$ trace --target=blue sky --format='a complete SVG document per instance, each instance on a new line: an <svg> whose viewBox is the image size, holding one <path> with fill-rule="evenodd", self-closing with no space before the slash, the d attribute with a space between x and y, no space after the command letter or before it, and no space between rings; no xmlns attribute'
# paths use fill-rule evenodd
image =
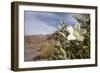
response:
<svg viewBox="0 0 100 73"><path fill-rule="evenodd" d="M69 25L72 25L76 23L77 21L73 18L71 13L67 13L55 12L48 12L34 11L24 11L24 31L25 35L31 35L46 34L50 34L56 31L57 30L57 26L59 25L61 20L64 20L65 23Z"/></svg>

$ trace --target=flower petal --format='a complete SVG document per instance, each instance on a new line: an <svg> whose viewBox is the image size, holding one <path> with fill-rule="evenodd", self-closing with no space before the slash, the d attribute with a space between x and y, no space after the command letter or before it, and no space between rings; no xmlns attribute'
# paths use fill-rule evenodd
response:
<svg viewBox="0 0 100 73"><path fill-rule="evenodd" d="M67 39L70 40L76 40L76 37L74 35L70 34L71 35L68 35Z"/></svg>
<svg viewBox="0 0 100 73"><path fill-rule="evenodd" d="M77 38L78 41L83 41L84 39L84 37L82 36L80 36L78 37Z"/></svg>
<svg viewBox="0 0 100 73"><path fill-rule="evenodd" d="M73 27L69 26L68 25L67 29L70 34L73 34L74 30Z"/></svg>

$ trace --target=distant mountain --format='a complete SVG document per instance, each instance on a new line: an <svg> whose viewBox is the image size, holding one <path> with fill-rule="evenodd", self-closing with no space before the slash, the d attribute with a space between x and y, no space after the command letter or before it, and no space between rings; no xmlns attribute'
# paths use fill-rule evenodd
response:
<svg viewBox="0 0 100 73"><path fill-rule="evenodd" d="M25 35L24 38L24 42L27 43L32 43L45 41L51 39L52 35L53 34L49 34L45 35L30 35L32 36Z"/></svg>

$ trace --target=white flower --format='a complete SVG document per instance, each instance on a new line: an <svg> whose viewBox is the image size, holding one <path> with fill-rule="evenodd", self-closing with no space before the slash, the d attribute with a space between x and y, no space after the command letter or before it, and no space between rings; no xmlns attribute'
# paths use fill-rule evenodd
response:
<svg viewBox="0 0 100 73"><path fill-rule="evenodd" d="M67 39L70 40L76 40L76 37L72 34L74 34L74 30L73 27L69 26L68 25L67 29L70 34L68 35Z"/></svg>
<svg viewBox="0 0 100 73"><path fill-rule="evenodd" d="M84 36L82 35L86 34L87 30L86 32L86 29L82 29L81 30L80 25L81 24L77 23L72 27L73 26L68 26L67 29L69 33L69 34L67 38L69 40L74 40L83 41L84 40Z"/></svg>

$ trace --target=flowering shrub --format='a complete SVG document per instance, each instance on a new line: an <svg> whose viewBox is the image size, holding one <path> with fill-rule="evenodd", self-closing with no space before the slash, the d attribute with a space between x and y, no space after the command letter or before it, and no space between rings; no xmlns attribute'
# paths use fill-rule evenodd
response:
<svg viewBox="0 0 100 73"><path fill-rule="evenodd" d="M85 15L78 15L78 19L76 14L74 17L76 18L78 22L72 26L69 25L69 27L63 20L61 23L58 27L58 32L57 30L55 34L54 32L54 38L56 42L57 40L56 46L55 44L56 49L57 47L59 51L63 53L59 54L61 55L59 58L59 55L57 59L83 59L90 58L90 27L89 29L90 22L89 15L87 14ZM83 20L84 18L84 22Z"/></svg>

